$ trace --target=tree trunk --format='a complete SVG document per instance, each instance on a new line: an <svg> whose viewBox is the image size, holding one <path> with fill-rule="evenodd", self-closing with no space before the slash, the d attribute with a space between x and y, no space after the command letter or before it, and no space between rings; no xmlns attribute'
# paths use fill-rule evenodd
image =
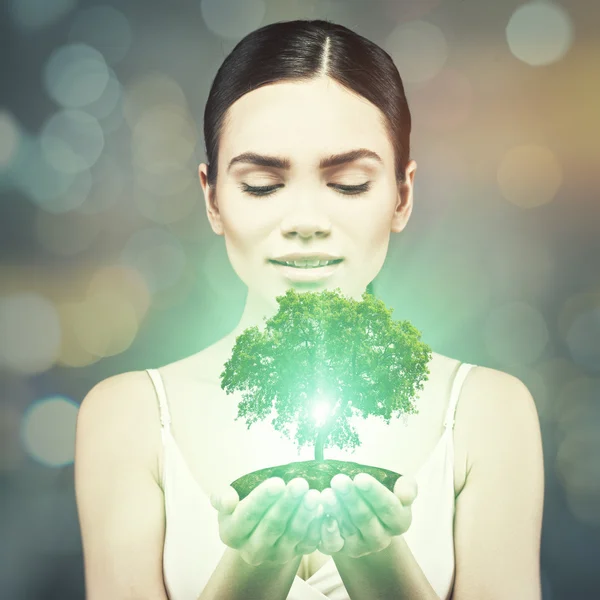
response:
<svg viewBox="0 0 600 600"><path fill-rule="evenodd" d="M321 462L324 460L324 445L327 438L330 432L331 432L332 426L336 419L329 419L320 430L316 438L315 447L315 460Z"/></svg>

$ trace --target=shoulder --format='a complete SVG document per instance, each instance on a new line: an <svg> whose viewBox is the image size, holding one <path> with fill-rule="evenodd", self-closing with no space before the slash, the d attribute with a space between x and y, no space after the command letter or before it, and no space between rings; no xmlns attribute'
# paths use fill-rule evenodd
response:
<svg viewBox="0 0 600 600"><path fill-rule="evenodd" d="M484 464L505 452L509 446L521 453L533 452L537 453L541 445L539 419L534 399L526 385L518 378L505 372L481 366L474 365L466 377L461 392L457 410L460 415L457 419L462 425L466 441L468 456L468 472L477 464Z"/></svg>
<svg viewBox="0 0 600 600"><path fill-rule="evenodd" d="M79 440L92 438L97 440L96 448L122 456L128 455L132 460L146 463L158 482L157 451L160 442L160 419L158 403L153 385L146 371L132 371L112 376L100 381L87 393L80 406L77 419L77 436Z"/></svg>

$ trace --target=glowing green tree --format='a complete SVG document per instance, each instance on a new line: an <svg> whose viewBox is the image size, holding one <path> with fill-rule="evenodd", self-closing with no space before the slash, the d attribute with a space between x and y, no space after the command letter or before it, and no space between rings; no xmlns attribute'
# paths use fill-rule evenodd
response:
<svg viewBox="0 0 600 600"><path fill-rule="evenodd" d="M255 422L272 417L271 423L276 430L300 446L315 444L315 461L323 461L324 446L354 449L361 441L348 419L353 415L382 417L388 424L393 416L417 413L413 400L429 374L427 365L431 357L430 348L420 340L420 332L407 321L395 321L383 302L365 291L360 302L344 296L337 290L299 293L292 289L277 298L279 312L267 321L262 332L257 326L246 329L236 340L232 355L221 374L221 386L228 394L240 390L244 399L239 403L237 419L244 418L249 428Z"/></svg>

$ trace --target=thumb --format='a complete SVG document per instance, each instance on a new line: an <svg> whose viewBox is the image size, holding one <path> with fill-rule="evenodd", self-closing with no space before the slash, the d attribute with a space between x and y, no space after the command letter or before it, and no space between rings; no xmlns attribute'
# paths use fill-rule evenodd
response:
<svg viewBox="0 0 600 600"><path fill-rule="evenodd" d="M418 485L416 480L414 477L406 476L402 476L397 479L394 488L394 492L404 507L413 503L418 493Z"/></svg>
<svg viewBox="0 0 600 600"><path fill-rule="evenodd" d="M211 494L210 499L211 504L217 511L227 513L227 514L232 513L239 502L239 496L236 490L233 487L229 486L223 490Z"/></svg>

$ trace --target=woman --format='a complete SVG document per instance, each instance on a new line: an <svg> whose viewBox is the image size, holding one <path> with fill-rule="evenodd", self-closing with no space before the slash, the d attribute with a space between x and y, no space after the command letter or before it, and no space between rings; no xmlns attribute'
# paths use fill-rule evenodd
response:
<svg viewBox="0 0 600 600"><path fill-rule="evenodd" d="M82 533L88 599L296 599L453 598L457 600L540 599L539 549L543 498L543 469L540 434L535 404L523 383L506 373L470 365L434 353L428 366L430 375L408 422L355 422L362 444L354 453L327 451L327 456L380 466L403 474L392 492L362 473L355 479L337 475L325 491L309 490L305 480L268 480L241 501L229 483L241 475L267 466L311 458L310 453L299 457L295 446L263 421L249 428L236 419L239 397L224 394L218 378L239 334L279 308L274 298L289 289L340 289L358 300L383 266L391 233L402 232L411 214L416 163L409 159L410 115L400 77L390 57L375 44L339 25L320 20L277 23L252 32L236 46L218 71L203 115L208 164L200 164L199 174L210 224L215 234L224 236L229 259L249 291L239 325L220 341L192 356L155 370L122 374L99 383L86 397L79 412L76 447L76 490ZM316 259L335 263L317 267Z"/></svg>

